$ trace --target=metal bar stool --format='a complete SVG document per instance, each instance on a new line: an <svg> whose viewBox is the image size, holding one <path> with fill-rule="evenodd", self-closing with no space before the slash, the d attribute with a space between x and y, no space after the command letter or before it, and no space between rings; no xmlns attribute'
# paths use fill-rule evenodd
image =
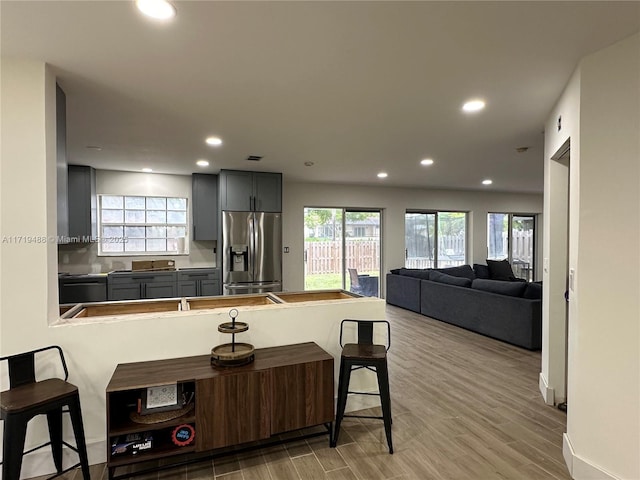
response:
<svg viewBox="0 0 640 480"><path fill-rule="evenodd" d="M354 320L346 319L341 322L340 331L340 344L342 348L339 378L337 410L334 433L331 443L332 448L336 446L338 440L342 419L346 417L382 419L384 423L386 437L390 455L393 451L391 428L392 420L387 361L387 352L390 346L390 323L385 320ZM380 396L383 417L359 415L344 415L348 394L373 395ZM376 372L378 383L378 393L349 391L351 372L363 368ZM357 323L357 343L351 343L343 344L343 330L346 322ZM377 345L373 343L374 324L385 323L387 328L387 340L386 345Z"/></svg>
<svg viewBox="0 0 640 480"><path fill-rule="evenodd" d="M90 480L89 467L78 390L76 386L68 382L68 369L60 346L49 346L27 352L0 358L0 361L8 361L8 366L10 389L0 393L0 410L1 418L4 422L2 476L3 480L19 480L23 456L38 449L51 445L52 454L57 473L49 478L54 478L81 465L84 480ZM35 358L37 353L54 349L58 351L64 373L64 380L59 378L51 378L39 381L35 380ZM33 417L46 413L49 431L50 441L27 451L23 451L28 423ZM69 413L75 435L76 447L62 440L62 413ZM78 453L79 459L78 463L66 469L62 469L62 450L63 444Z"/></svg>

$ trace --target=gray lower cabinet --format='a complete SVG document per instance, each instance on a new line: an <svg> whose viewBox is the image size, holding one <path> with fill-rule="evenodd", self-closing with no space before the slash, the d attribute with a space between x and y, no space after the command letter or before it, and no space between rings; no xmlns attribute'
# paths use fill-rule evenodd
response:
<svg viewBox="0 0 640 480"><path fill-rule="evenodd" d="M168 298L177 297L177 276L176 272L148 272L144 273L128 272L115 272L108 275L108 300L112 301L119 300L130 300L160 298Z"/></svg>
<svg viewBox="0 0 640 480"><path fill-rule="evenodd" d="M199 296L213 296L220 295L220 283L218 279L214 280L204 280L200 281L199 290Z"/></svg>
<svg viewBox="0 0 640 480"><path fill-rule="evenodd" d="M178 297L211 296L220 295L219 269L187 269L178 271Z"/></svg>

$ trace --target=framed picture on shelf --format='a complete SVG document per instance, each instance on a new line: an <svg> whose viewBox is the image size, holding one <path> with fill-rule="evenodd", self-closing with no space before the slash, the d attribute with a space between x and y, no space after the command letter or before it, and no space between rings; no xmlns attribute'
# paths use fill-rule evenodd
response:
<svg viewBox="0 0 640 480"><path fill-rule="evenodd" d="M183 407L183 399L182 384L169 384L150 387L143 389L140 404L139 413L143 415L166 411L177 410Z"/></svg>

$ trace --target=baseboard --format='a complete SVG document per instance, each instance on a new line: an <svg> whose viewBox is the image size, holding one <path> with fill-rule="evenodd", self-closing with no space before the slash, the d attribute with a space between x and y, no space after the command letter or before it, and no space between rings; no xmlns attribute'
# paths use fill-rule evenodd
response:
<svg viewBox="0 0 640 480"><path fill-rule="evenodd" d="M597 466L590 463L576 454L573 448L567 433L563 433L563 456L571 477L576 480L621 480L620 478L604 470Z"/></svg>
<svg viewBox="0 0 640 480"><path fill-rule="evenodd" d="M546 378L542 372L540 372L539 377L539 389L546 404L549 405L555 405L555 392L553 388L548 386L548 382Z"/></svg>
<svg viewBox="0 0 640 480"><path fill-rule="evenodd" d="M46 447L29 454L23 457L23 462L21 472L21 478L28 478L51 474L55 473L55 468L52 457L50 448ZM87 444L87 453L90 465L102 463L106 462L106 445L105 441L98 441ZM76 453L67 447L63 447L63 467L66 468L77 463L79 461Z"/></svg>

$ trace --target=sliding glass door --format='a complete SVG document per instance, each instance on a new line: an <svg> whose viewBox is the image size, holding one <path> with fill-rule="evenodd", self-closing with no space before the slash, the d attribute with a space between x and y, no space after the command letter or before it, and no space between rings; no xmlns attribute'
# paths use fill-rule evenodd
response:
<svg viewBox="0 0 640 480"><path fill-rule="evenodd" d="M345 287L351 291L362 295L375 297L379 296L380 274L380 219L381 215L380 211L369 211L345 210L344 236L345 268L343 274L345 278Z"/></svg>
<svg viewBox="0 0 640 480"><path fill-rule="evenodd" d="M466 262L466 212L406 212L405 217L405 268L439 268L462 265Z"/></svg>
<svg viewBox="0 0 640 480"><path fill-rule="evenodd" d="M499 260L507 259L511 264L515 276L530 281L534 281L535 263L534 253L535 249L535 216L503 213L488 213L488 259Z"/></svg>
<svg viewBox="0 0 640 480"><path fill-rule="evenodd" d="M434 213L406 213L405 218L405 268L432 268L435 266L436 250L436 214Z"/></svg>
<svg viewBox="0 0 640 480"><path fill-rule="evenodd" d="M379 296L381 237L380 227L381 223L381 212L343 208L304 208L305 240L304 260L305 270L305 290L344 289L367 296Z"/></svg>

